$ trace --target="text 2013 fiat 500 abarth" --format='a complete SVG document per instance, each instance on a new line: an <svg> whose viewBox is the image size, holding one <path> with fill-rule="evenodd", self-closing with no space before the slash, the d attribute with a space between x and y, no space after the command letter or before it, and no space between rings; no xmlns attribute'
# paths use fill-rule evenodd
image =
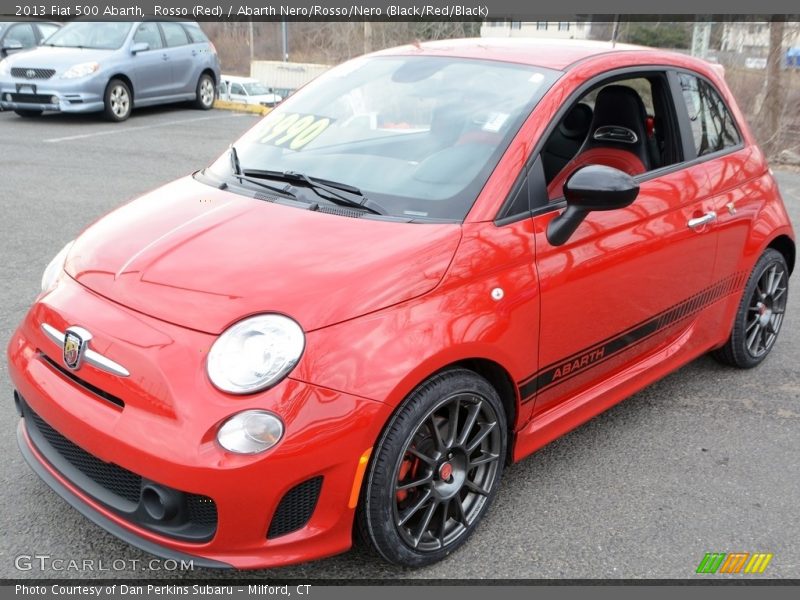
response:
<svg viewBox="0 0 800 600"><path fill-rule="evenodd" d="M42 292L9 343L8 358L20 414L19 444L36 473L83 514L132 544L164 556L193 558L196 565L254 568L310 560L347 550L357 534L388 561L417 567L441 559L465 542L495 496L504 465L527 455L650 383L708 351L733 367L754 367L770 352L780 331L795 254L794 234L774 180L723 79L709 64L685 56L607 44L467 40L416 45L377 53L334 68L276 108L211 166L132 201L91 226L59 253L43 274Z"/></svg>

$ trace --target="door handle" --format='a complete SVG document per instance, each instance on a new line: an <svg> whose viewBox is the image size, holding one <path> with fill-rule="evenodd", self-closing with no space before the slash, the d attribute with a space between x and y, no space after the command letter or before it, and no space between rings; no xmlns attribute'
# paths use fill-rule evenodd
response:
<svg viewBox="0 0 800 600"><path fill-rule="evenodd" d="M162 60L166 61L170 58L169 57L166 53L164 54L162 54Z"/></svg>
<svg viewBox="0 0 800 600"><path fill-rule="evenodd" d="M717 215L715 211L711 211L702 216L691 219L687 222L688 227L695 230L701 228L701 227L714 221L717 219Z"/></svg>

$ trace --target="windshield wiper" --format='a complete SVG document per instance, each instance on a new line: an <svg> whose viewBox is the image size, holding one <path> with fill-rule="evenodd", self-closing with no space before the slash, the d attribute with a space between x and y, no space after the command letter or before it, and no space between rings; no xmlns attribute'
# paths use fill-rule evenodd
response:
<svg viewBox="0 0 800 600"><path fill-rule="evenodd" d="M343 183L311 177L303 173L290 171L254 170L244 170L241 175L260 178L267 178L293 182L301 182L313 190L321 197L335 204L365 210L374 214L387 215L388 211L378 204L368 198L356 187ZM342 195L342 191L362 198L358 200Z"/></svg>
<svg viewBox="0 0 800 600"><path fill-rule="evenodd" d="M295 199L297 194L292 193L289 185L281 186L274 186L260 180L249 177L249 173L243 172L236 147L230 144L229 149L229 154L231 162L231 168L234 176L241 182L246 182Z"/></svg>

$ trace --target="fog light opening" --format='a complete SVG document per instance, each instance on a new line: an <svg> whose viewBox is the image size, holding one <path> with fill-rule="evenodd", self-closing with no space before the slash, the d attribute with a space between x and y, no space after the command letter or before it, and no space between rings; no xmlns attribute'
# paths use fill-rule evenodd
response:
<svg viewBox="0 0 800 600"><path fill-rule="evenodd" d="M54 104L59 104L59 100L58 96L55 96L55 95L51 97L51 103Z"/></svg>

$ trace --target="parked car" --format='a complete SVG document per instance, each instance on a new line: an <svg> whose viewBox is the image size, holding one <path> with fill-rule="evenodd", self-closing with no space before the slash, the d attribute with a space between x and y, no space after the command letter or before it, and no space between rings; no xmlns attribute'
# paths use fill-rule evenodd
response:
<svg viewBox="0 0 800 600"><path fill-rule="evenodd" d="M0 21L0 60L14 53L33 48L38 45L50 35L60 28L61 24L54 22L39 21L9 22Z"/></svg>
<svg viewBox="0 0 800 600"><path fill-rule="evenodd" d="M220 70L216 50L197 24L189 22L99 22L77 21L68 24L47 39L43 46L0 62L0 107L13 110L23 117L40 116L45 110L77 113L102 112L110 121L124 121L129 117L133 108L173 102L192 101L196 108L207 110L213 107Z"/></svg>
<svg viewBox="0 0 800 600"><path fill-rule="evenodd" d="M783 322L790 274L796 263L795 236L774 178L724 80L707 62L679 54L606 43L481 39L406 46L351 61L327 72L283 102L209 167L157 189L94 223L60 251L43 272L42 291L8 345L9 372L20 414L18 441L26 461L61 496L107 530L153 553L194 560L194 566L266 567L325 557L350 548L354 531L385 559L406 566L423 566L446 557L467 540L494 500L504 466L522 458L707 351L731 367L754 368L772 352Z"/></svg>
<svg viewBox="0 0 800 600"><path fill-rule="evenodd" d="M260 105L268 107L273 107L282 101L282 97L275 93L273 89L268 87L257 79L248 77L241 77L226 75L223 74L220 83L219 94L222 99L250 105Z"/></svg>

